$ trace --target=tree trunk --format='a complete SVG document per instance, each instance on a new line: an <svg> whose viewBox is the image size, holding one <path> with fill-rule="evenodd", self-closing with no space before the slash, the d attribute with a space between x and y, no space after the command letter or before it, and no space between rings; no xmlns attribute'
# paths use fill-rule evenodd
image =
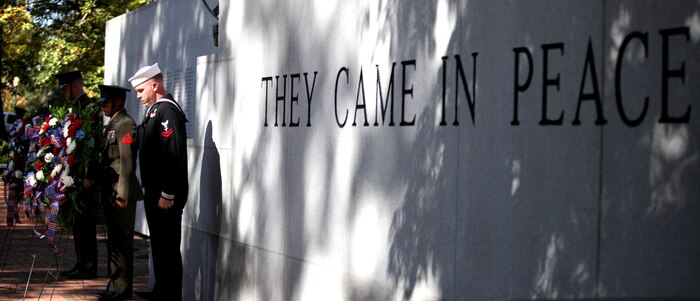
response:
<svg viewBox="0 0 700 301"><path fill-rule="evenodd" d="M9 135L5 126L4 117L4 110L3 106L5 101L0 96L0 113L3 117L3 121L0 124L0 139L5 140L9 139ZM3 73L2 68L4 64L3 60L4 56L4 39L0 39L0 77ZM5 87L4 84L0 87L0 91L4 90ZM0 34L3 29L0 23ZM5 1L3 1L2 9L5 5Z"/></svg>

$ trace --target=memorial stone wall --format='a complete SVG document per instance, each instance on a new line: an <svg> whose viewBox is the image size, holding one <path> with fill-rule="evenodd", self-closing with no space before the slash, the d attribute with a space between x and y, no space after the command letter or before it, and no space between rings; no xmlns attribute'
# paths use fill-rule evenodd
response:
<svg viewBox="0 0 700 301"><path fill-rule="evenodd" d="M166 87L184 107L190 121L187 126L190 193L183 217L182 249L185 272L183 295L186 300L463 300L700 298L700 104L700 3L696 1L447 1L240 0L218 2L218 19L200 1L160 0L107 22L105 83L129 86L127 80L139 67L158 62L165 75ZM127 110L140 121L146 111L132 93ZM137 230L146 234L145 216L140 215ZM213 25L218 25L217 47L214 42Z"/></svg>

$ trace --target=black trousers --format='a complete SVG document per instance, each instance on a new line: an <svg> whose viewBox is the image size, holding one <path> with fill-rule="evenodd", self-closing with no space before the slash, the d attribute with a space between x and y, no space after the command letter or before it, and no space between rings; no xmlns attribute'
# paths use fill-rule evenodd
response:
<svg viewBox="0 0 700 301"><path fill-rule="evenodd" d="M76 214L72 230L77 261L74 267L85 273L96 273L97 269L97 237L95 217L95 208L97 200L94 186L86 189L78 196L82 201L84 206L80 213Z"/></svg>
<svg viewBox="0 0 700 301"><path fill-rule="evenodd" d="M160 196L161 191L155 191L145 188L144 204L150 235L150 241L155 281L153 292L158 300L182 300L182 287L183 271L181 251L180 252L182 208L174 206L166 210L162 209L157 206Z"/></svg>
<svg viewBox="0 0 700 301"><path fill-rule="evenodd" d="M103 200L109 200L103 203L108 232L107 248L108 254L108 271L109 281L106 290L115 292L128 297L132 295L133 289L133 261L134 255L133 251L134 239L133 241L135 219L136 201L129 201L124 209L117 209L111 204L110 200L111 192L107 195L103 194Z"/></svg>

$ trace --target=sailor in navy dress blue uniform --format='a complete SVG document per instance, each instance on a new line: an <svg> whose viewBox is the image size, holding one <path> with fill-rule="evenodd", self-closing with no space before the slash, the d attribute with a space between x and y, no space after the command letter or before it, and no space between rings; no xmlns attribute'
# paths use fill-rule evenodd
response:
<svg viewBox="0 0 700 301"><path fill-rule="evenodd" d="M135 88L137 97L148 109L139 127L138 139L141 182L144 189L144 204L150 235L155 282L153 292L154 297L159 300L182 300L182 279L183 273L181 252L180 251L182 214L187 200L188 190L188 173L185 124L187 120L182 108L165 89L159 67L155 64L141 69L129 80Z"/></svg>

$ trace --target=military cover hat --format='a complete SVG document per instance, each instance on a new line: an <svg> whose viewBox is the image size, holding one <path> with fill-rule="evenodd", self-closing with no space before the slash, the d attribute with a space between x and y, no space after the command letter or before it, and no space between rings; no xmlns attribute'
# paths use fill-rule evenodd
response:
<svg viewBox="0 0 700 301"><path fill-rule="evenodd" d="M128 79L131 84L135 88L142 83L155 76L161 73L159 66L158 68L158 63L154 63L156 64L150 66L146 66L138 70L132 77Z"/></svg>
<svg viewBox="0 0 700 301"><path fill-rule="evenodd" d="M59 88L63 89L65 87L74 81L78 79L82 79L82 76L80 71L76 70L71 70L73 71L68 71L60 73L55 75L55 78L58 79L59 83Z"/></svg>
<svg viewBox="0 0 700 301"><path fill-rule="evenodd" d="M109 99L126 99L126 92L130 90L121 86L109 85L98 85L99 89L100 89L101 93L100 97L97 102L101 103Z"/></svg>

